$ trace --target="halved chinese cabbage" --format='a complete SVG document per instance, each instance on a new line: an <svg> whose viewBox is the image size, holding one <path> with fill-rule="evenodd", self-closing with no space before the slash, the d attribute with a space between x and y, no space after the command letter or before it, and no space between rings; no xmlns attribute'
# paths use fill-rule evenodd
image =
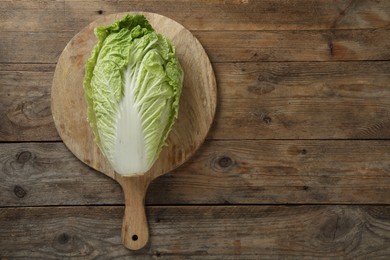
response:
<svg viewBox="0 0 390 260"><path fill-rule="evenodd" d="M183 79L183 72L175 53L175 49L167 38L155 32L147 20L143 15L128 15L109 26L96 27L95 34L99 41L92 52L91 57L87 60L84 83L85 95L88 108L88 120L91 126L95 137L95 141L116 172L124 176L139 175L148 171L157 159L178 114L179 102Z"/></svg>

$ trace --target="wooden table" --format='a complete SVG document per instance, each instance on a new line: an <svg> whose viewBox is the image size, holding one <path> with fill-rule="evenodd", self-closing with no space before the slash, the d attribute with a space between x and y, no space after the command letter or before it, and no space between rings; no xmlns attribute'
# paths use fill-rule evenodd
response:
<svg viewBox="0 0 390 260"><path fill-rule="evenodd" d="M83 1L73 0L10 1L2 0L0 6L0 258L99 258L103 259L135 257L141 259L158 258L230 259L307 258L390 259L390 0L335 1L331 0L307 1L266 0L198 1ZM218 84L218 106L215 121L204 145L188 163L152 183L146 198L151 237L149 245L140 251L130 251L122 246L120 236L123 211L123 196L118 183L82 164L63 145L54 126L50 110L50 89L56 62L65 45L78 31L101 15L124 11L145 11L163 14L179 22L192 31L204 46L213 64Z"/></svg>

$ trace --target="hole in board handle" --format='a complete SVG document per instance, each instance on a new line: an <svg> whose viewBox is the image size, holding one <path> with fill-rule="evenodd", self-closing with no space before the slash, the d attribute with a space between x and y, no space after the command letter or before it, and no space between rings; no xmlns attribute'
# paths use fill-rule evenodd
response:
<svg viewBox="0 0 390 260"><path fill-rule="evenodd" d="M137 235L133 235L132 238L133 241L137 241L138 240L138 236Z"/></svg>

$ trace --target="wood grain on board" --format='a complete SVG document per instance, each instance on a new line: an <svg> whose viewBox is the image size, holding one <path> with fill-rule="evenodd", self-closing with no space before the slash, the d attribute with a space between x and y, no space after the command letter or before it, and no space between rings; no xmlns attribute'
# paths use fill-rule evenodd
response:
<svg viewBox="0 0 390 260"><path fill-rule="evenodd" d="M340 259L385 259L390 253L388 242L390 238L390 208L386 206L306 206L162 206L147 207L147 214L150 221L151 241L145 248L139 251L129 251L122 246L120 240L120 226L124 208L120 206L93 207L7 208L0 209L0 250L2 258L38 258L43 259L76 258L91 259L100 258L109 259L131 257L135 259L145 259L156 258L161 259L184 258L219 259L235 259L239 258L252 259L264 258L271 259L294 259L298 258L323 259L335 258Z"/></svg>
<svg viewBox="0 0 390 260"><path fill-rule="evenodd" d="M194 31L193 33L201 42L212 62L246 62L269 61L329 61L372 60L390 60L390 29L363 29L361 30L323 30L293 31L289 30L275 31ZM84 27L80 27L78 30L53 32L30 32L8 31L2 32L2 48L0 48L0 63L56 63L63 49L75 34Z"/></svg>
<svg viewBox="0 0 390 260"><path fill-rule="evenodd" d="M271 140L247 141L238 140L234 141L207 141L191 160L172 172L157 179L150 185L146 198L146 204L301 204L305 203L366 204L390 204L390 182L390 141L365 141L289 140ZM110 179L91 169L72 155L62 143L5 143L0 145L0 185L0 206L78 205L102 205L124 203L121 187Z"/></svg>
<svg viewBox="0 0 390 260"><path fill-rule="evenodd" d="M23 0L16 3L12 1L0 1L0 29L7 31L28 31L32 32L45 31L79 30L100 16L119 12L140 11L155 12L171 18L179 22L191 30L304 30L337 28L338 29L385 28L390 27L390 3L386 0L361 0L357 1L343 0L337 1L321 0L317 1L309 0L294 1L274 0L257 1L247 0L232 0L222 1L218 0L204 1L171 0L165 1L148 0L126 1L94 1L66 0L52 1L48 0L34 1Z"/></svg>
<svg viewBox="0 0 390 260"><path fill-rule="evenodd" d="M359 139L390 139L390 120L388 116L390 112L390 91L388 87L390 79L390 62L286 62L241 63L214 64L218 85L218 96L219 102L214 124L207 139ZM16 65L0 65L1 86L0 91L0 141L56 141L60 139L54 126L50 109L50 91L54 67L53 65L36 65L32 64ZM235 134L240 127L240 135Z"/></svg>

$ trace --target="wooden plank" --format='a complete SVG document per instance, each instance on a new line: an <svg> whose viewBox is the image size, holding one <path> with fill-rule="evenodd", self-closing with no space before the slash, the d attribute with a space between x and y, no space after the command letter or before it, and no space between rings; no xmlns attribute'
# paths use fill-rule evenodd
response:
<svg viewBox="0 0 390 260"><path fill-rule="evenodd" d="M343 30L321 31L204 31L193 31L194 35L198 38L206 50L212 62L282 61L339 61L362 60L390 60L390 29L369 29L367 30ZM2 47L0 51L0 63L56 63L64 47L77 32L73 31L45 32L24 32L10 31L2 33Z"/></svg>
<svg viewBox="0 0 390 260"><path fill-rule="evenodd" d="M215 66L220 97L214 126L208 139L313 139L390 138L389 123L389 101L388 103L390 76L390 63L386 62L372 63L352 62L334 63L304 63L246 63L219 65ZM241 135L235 134L238 128Z"/></svg>
<svg viewBox="0 0 390 260"><path fill-rule="evenodd" d="M390 62L297 62L281 63L249 63L213 64L217 78L219 98L215 122L207 139L346 139L350 138L377 139L390 139L390 108L389 104ZM0 141L39 141L60 140L51 118L49 94L53 75L54 66L49 64L40 65L26 64L1 64L0 69ZM234 134L240 128L240 135Z"/></svg>
<svg viewBox="0 0 390 260"><path fill-rule="evenodd" d="M31 63L0 63L0 72L4 72L8 71L13 72L17 71L20 72L52 72L55 70L56 64L54 63L41 64Z"/></svg>
<svg viewBox="0 0 390 260"><path fill-rule="evenodd" d="M338 60L342 61L355 60L390 60L390 30L336 30L334 31L257 31L255 33L250 31L236 31L234 32L222 31L195 32L194 34L204 46L212 62L235 62L258 61L331 61Z"/></svg>
<svg viewBox="0 0 390 260"><path fill-rule="evenodd" d="M212 207L198 206L163 206L147 207L151 236L150 245L139 251L130 251L121 245L120 235L123 207L108 206L100 207L0 208L0 254L2 258L37 258L41 259L78 258L89 259L102 258L107 259L131 257L138 259L158 258L163 259L181 258L198 259L235 259L239 258L252 259L284 259L288 258L311 259L386 259L390 257L390 207L386 206L231 206Z"/></svg>
<svg viewBox="0 0 390 260"><path fill-rule="evenodd" d="M23 66L21 71L6 71L0 70L0 140L4 141L17 140L60 140L52 118L50 106L50 94L53 72L41 71L23 71ZM10 65L1 67L9 70ZM19 68L18 64L12 67Z"/></svg>
<svg viewBox="0 0 390 260"><path fill-rule="evenodd" d="M66 32L46 33L42 32L38 33L34 32L2 32L2 36L0 52L0 63L56 63L63 49L76 32Z"/></svg>
<svg viewBox="0 0 390 260"><path fill-rule="evenodd" d="M120 12L135 11L145 11L158 13L169 17L181 23L190 30L300 30L337 28L341 29L390 28L390 4L387 0L368 1L370 0L356 1L302 0L298 2L278 0L252 1L243 0L221 1L217 0L207 1L157 1L153 0L143 1L132 1L130 5L127 1L51 1L47 0L35 1L0 1L0 27L4 31L54 32L64 30L79 30L102 15Z"/></svg>
<svg viewBox="0 0 390 260"><path fill-rule="evenodd" d="M390 168L388 163L390 159L390 141L276 141L240 141L207 141L193 158L176 170L159 178L152 183L146 196L146 204L271 204L329 203L390 204ZM0 148L0 188L1 206L65 205L106 204L123 203L122 191L119 185L109 178L92 170L75 158L62 143L1 143Z"/></svg>

